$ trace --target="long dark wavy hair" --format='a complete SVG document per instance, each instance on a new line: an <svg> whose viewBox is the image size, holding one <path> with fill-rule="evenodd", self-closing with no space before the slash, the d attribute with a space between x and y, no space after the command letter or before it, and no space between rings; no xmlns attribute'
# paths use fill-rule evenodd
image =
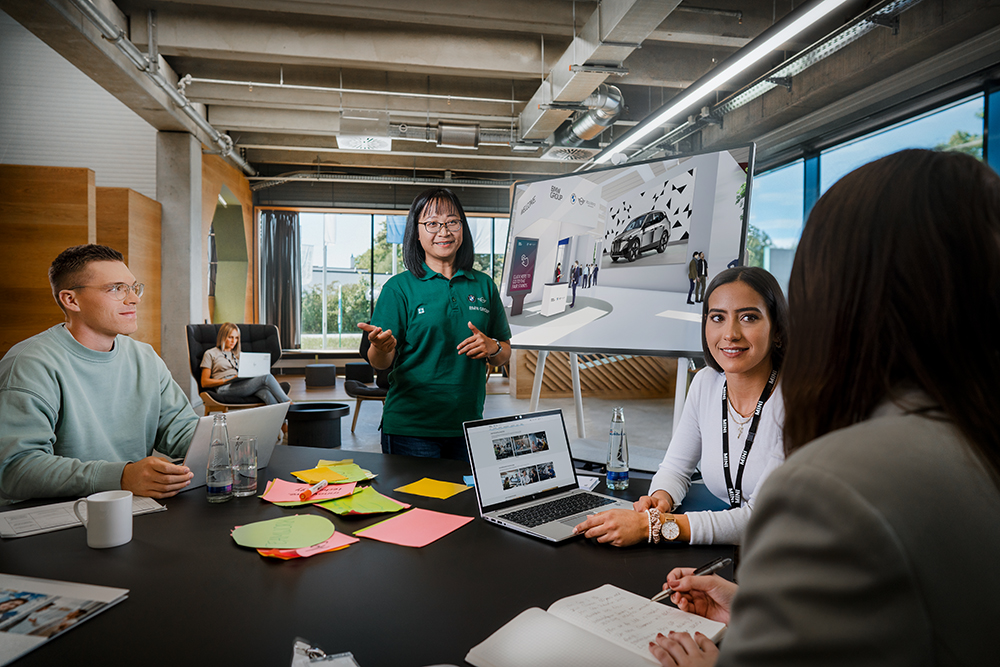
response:
<svg viewBox="0 0 1000 667"><path fill-rule="evenodd" d="M463 242L456 254L454 268L458 270L472 270L474 263L474 240L463 208L457 196L449 189L438 187L433 187L422 192L415 198L408 213L403 243L403 258L405 267L417 277L422 278L425 274L423 267L425 252L420 243L418 224L424 210L429 206L434 210L442 208L452 208L461 218L463 233Z"/></svg>
<svg viewBox="0 0 1000 667"><path fill-rule="evenodd" d="M722 368L715 359L709 347L705 333L705 327L707 323L709 298L715 290L723 285L738 281L746 284L759 294L764 301L771 324L771 334L772 342L770 350L772 369L781 370L788 340L788 328L789 324L788 305L780 286L771 273L759 267L739 266L724 270L717 274L710 283L703 299L702 328L702 340L704 357L707 365L717 371L722 373Z"/></svg>
<svg viewBox="0 0 1000 667"><path fill-rule="evenodd" d="M822 196L810 214L796 254L789 283L790 343L782 376L786 409L785 444L786 454L825 434L867 419L880 402L899 398L909 387L923 390L963 434L1000 484L1000 407L997 399L1000 359L1000 176L970 155L908 149L868 164L845 176Z"/></svg>

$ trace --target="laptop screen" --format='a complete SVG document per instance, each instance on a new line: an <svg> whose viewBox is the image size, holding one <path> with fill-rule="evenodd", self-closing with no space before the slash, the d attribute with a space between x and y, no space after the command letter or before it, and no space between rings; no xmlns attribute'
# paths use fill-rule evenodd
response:
<svg viewBox="0 0 1000 667"><path fill-rule="evenodd" d="M576 488L578 484L572 462L566 430L561 409L465 423L466 437L480 501L484 511L493 506L524 499L531 499L539 494L556 489Z"/></svg>

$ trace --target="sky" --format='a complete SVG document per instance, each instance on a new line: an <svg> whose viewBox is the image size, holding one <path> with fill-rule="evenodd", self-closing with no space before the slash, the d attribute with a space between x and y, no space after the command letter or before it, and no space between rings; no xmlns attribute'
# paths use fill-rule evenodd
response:
<svg viewBox="0 0 1000 667"><path fill-rule="evenodd" d="M945 143L957 130L982 135L984 121L975 114L983 112L984 100L982 94L890 127L822 152L820 160L821 193L825 191L843 175L866 163L905 148L930 148ZM750 223L766 232L778 248L791 248L797 244L803 223L804 169L802 159L755 177L752 185Z"/></svg>

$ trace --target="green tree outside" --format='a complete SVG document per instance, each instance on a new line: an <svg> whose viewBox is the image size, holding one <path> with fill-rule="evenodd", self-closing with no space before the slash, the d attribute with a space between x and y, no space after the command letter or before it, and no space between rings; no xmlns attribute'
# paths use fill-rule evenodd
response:
<svg viewBox="0 0 1000 667"><path fill-rule="evenodd" d="M747 260L746 264L750 266L763 267L765 248L770 247L774 247L774 243L767 233L751 224L752 225L748 225L747 246Z"/></svg>

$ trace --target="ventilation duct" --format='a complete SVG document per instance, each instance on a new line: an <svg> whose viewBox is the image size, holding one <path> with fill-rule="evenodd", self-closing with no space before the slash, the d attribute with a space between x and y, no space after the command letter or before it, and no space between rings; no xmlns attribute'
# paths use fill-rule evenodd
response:
<svg viewBox="0 0 1000 667"><path fill-rule="evenodd" d="M586 98L580 105L589 108L588 112L555 133L554 145L564 147L577 147L598 136L619 117L624 107L622 93L616 86L601 84L596 91Z"/></svg>
<svg viewBox="0 0 1000 667"><path fill-rule="evenodd" d="M542 155L542 159L566 161L586 160L601 151L597 137L619 117L624 108L623 95L616 86L601 84L596 91L586 98L580 105L589 108L587 112L575 120L564 125L553 134L554 144Z"/></svg>

